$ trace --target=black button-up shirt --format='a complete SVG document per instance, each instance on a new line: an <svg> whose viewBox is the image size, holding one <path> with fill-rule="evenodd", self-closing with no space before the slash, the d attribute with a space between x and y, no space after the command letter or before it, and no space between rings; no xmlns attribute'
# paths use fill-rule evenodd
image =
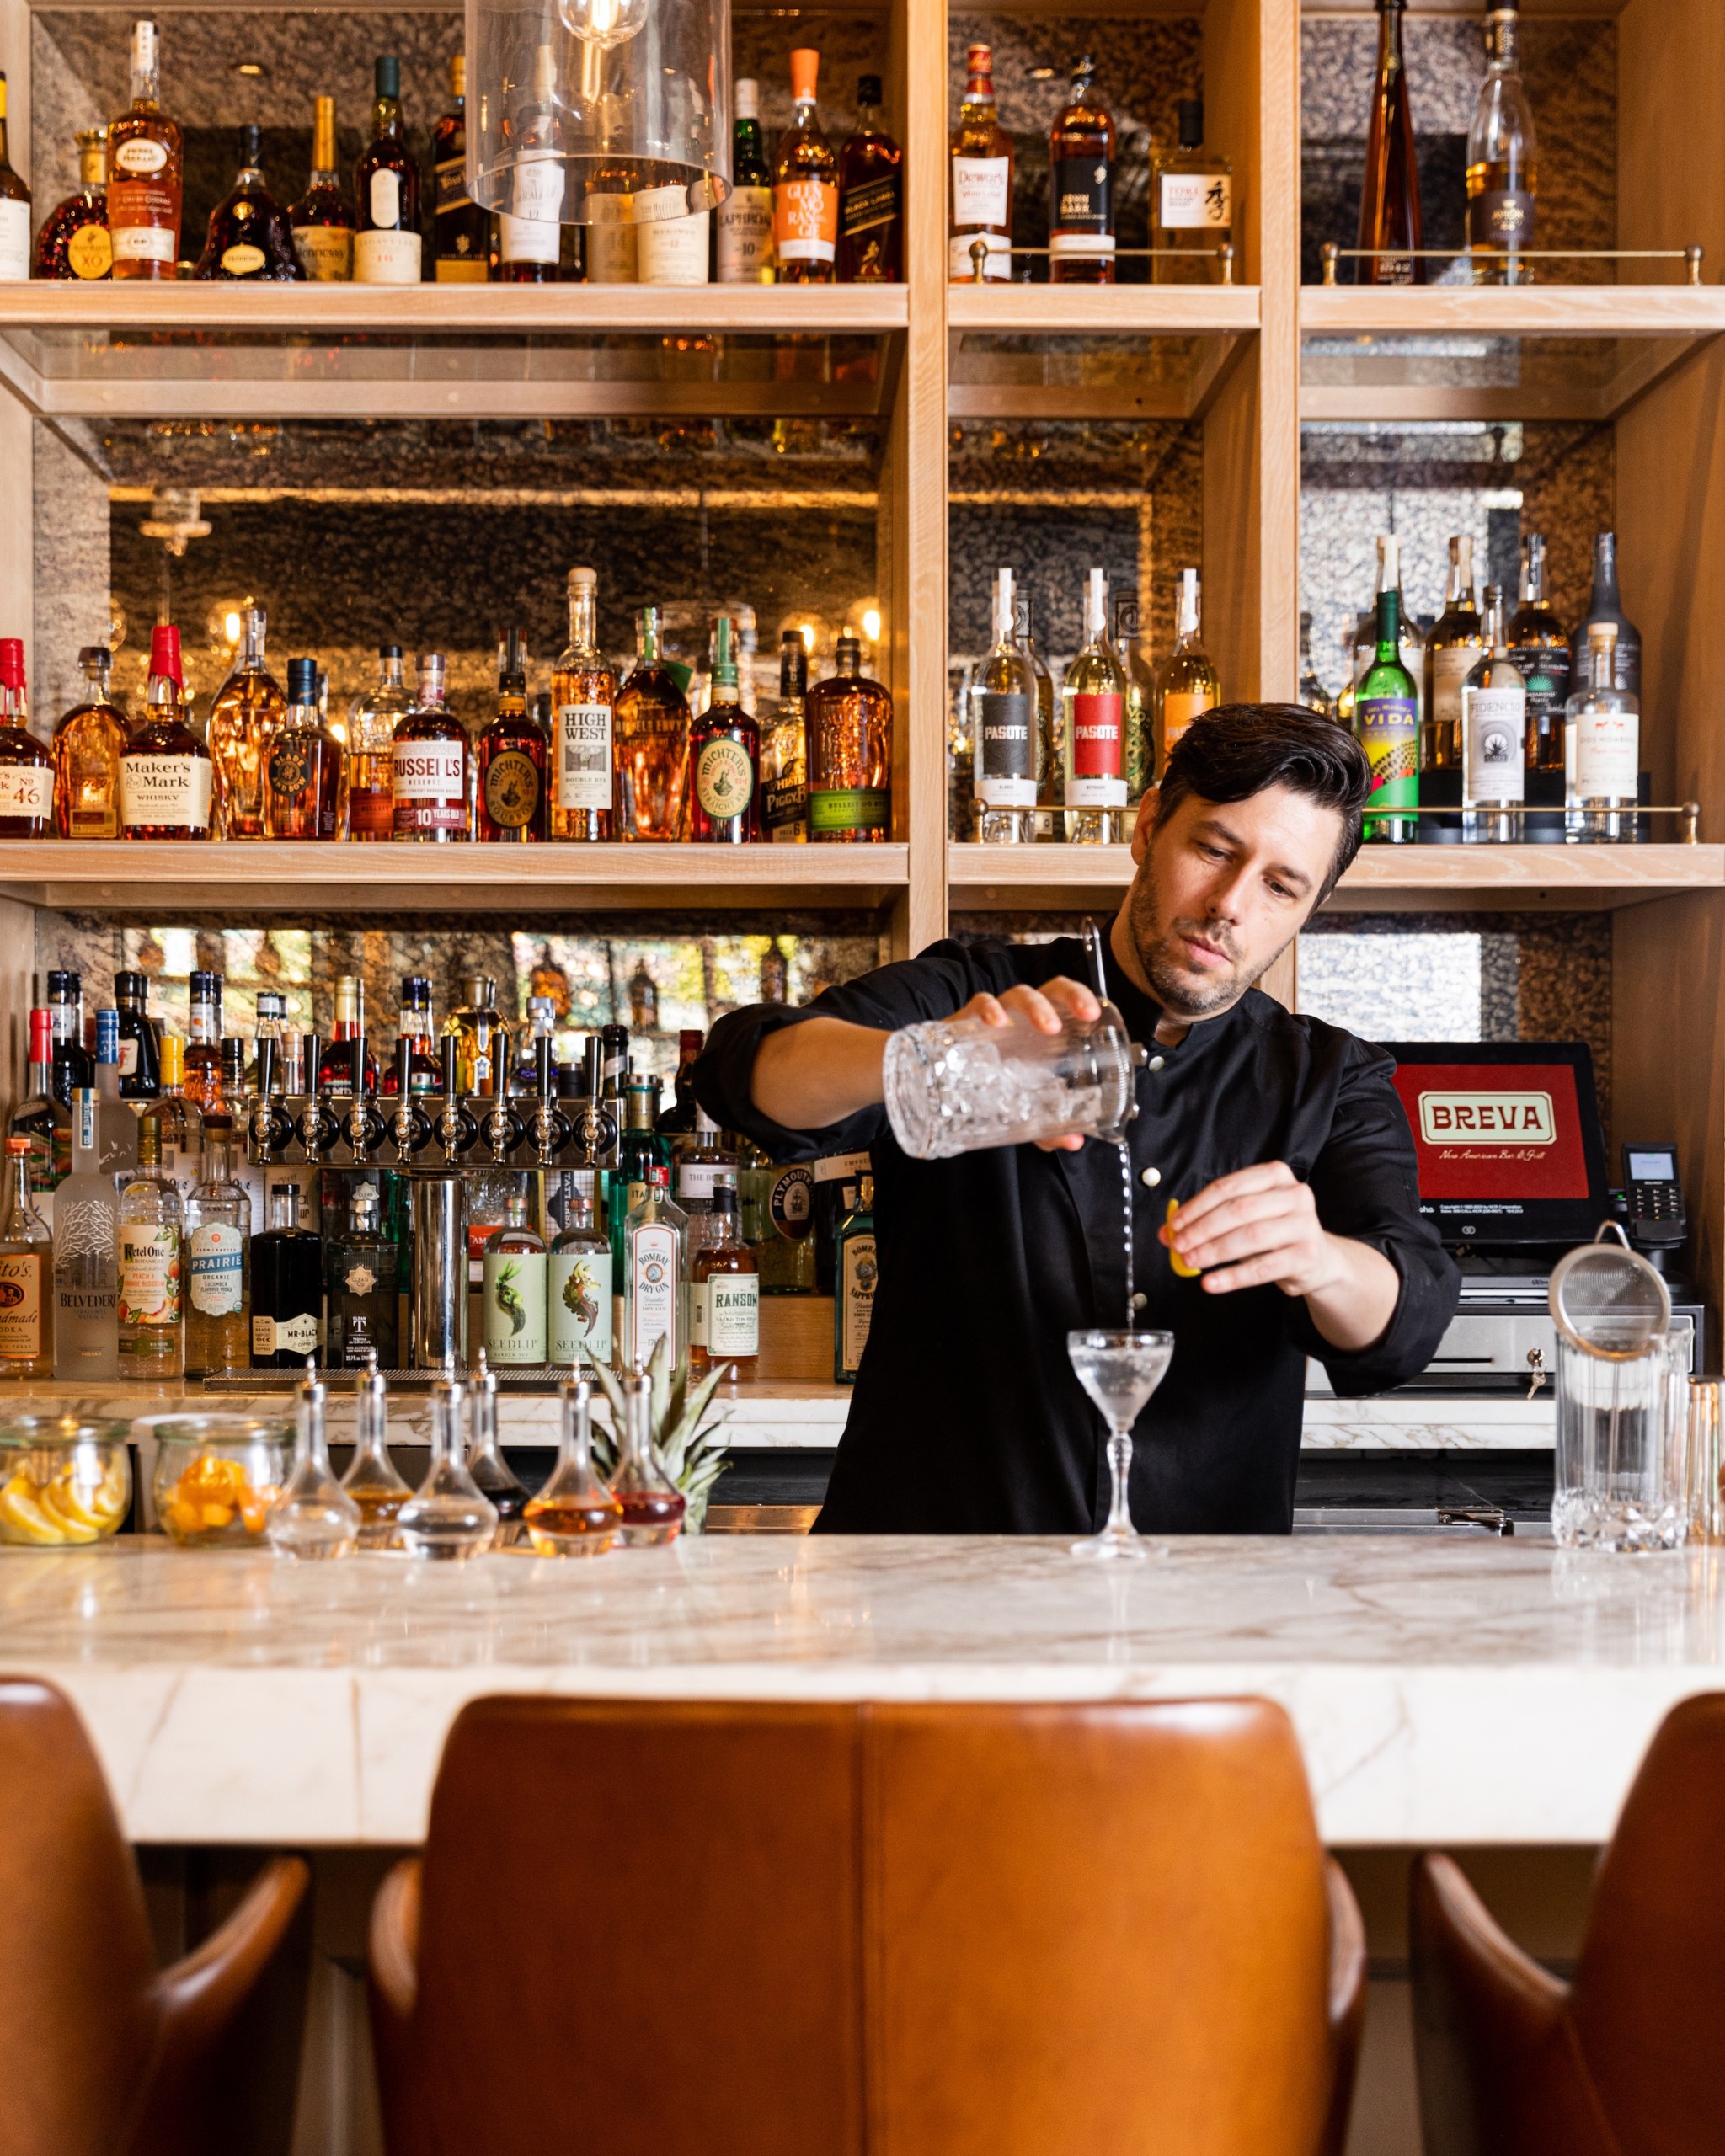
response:
<svg viewBox="0 0 1725 2156"><path fill-rule="evenodd" d="M754 1057L768 1032L820 1014L884 1029L953 1015L976 992L1087 974L1082 945L1066 938L1040 945L937 943L920 956L825 993L804 1011L758 1006L721 1017L692 1075L697 1098L723 1126L750 1134L780 1160L867 1149L873 1158L879 1275L872 1326L819 1527L826 1531L1083 1533L1100 1526L1108 1507L1105 1426L1071 1370L1068 1331L1125 1323L1124 1197L1133 1203L1138 1325L1172 1330L1177 1344L1167 1375L1137 1421L1130 1496L1135 1524L1150 1531L1287 1533L1291 1529L1307 1354L1324 1363L1338 1395L1357 1396L1393 1387L1426 1367L1455 1310L1459 1281L1431 1226L1418 1217L1413 1145L1385 1054L1343 1031L1286 1010L1256 990L1170 1049L1154 1041L1160 1010L1108 960L1108 993L1151 1060L1138 1075L1127 1187L1118 1148L1092 1139L1077 1153L1001 1147L935 1161L906 1156L878 1106L824 1130L788 1131L761 1115L750 1100ZM1216 1296L1176 1274L1157 1234L1168 1209L1232 1170L1279 1159L1311 1185L1324 1227L1381 1251L1402 1280L1394 1318L1374 1347L1344 1353L1322 1338L1301 1301L1270 1285Z"/></svg>

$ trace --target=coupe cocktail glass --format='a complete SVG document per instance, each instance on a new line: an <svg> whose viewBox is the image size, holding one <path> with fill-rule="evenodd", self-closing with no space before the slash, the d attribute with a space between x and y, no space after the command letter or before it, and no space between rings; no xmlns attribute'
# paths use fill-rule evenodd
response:
<svg viewBox="0 0 1725 2156"><path fill-rule="evenodd" d="M1113 1484L1110 1515L1101 1534L1071 1545L1071 1555L1091 1561L1142 1560L1150 1552L1131 1521L1127 1497L1134 1423L1165 1374L1173 1351L1173 1335L1167 1331L1070 1331L1067 1348L1075 1374L1109 1425L1108 1457Z"/></svg>

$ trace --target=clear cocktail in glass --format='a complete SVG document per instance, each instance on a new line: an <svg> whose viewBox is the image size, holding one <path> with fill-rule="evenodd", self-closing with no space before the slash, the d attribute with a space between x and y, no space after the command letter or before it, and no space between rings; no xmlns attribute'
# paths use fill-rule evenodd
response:
<svg viewBox="0 0 1725 2156"><path fill-rule="evenodd" d="M1068 1332L1068 1351L1075 1374L1109 1425L1108 1458L1112 1478L1112 1501L1108 1519L1100 1534L1073 1544L1071 1555L1090 1561L1142 1561L1150 1551L1131 1521L1128 1497L1133 1428L1138 1416L1159 1385L1172 1358L1175 1341L1170 1331L1087 1330Z"/></svg>

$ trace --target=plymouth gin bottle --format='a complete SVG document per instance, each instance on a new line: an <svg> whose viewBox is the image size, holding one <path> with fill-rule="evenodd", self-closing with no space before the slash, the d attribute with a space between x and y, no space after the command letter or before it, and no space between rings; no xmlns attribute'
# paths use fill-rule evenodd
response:
<svg viewBox="0 0 1725 2156"><path fill-rule="evenodd" d="M688 1235L687 1216L670 1198L670 1167L655 1164L647 1168L645 1193L625 1218L622 1241L624 1273L622 1361L625 1368L644 1371L659 1339L665 1337L668 1374L675 1374L686 1365L687 1352L685 1285Z"/></svg>
<svg viewBox="0 0 1725 2156"><path fill-rule="evenodd" d="M1106 573L1094 568L1088 574L1085 600L1085 644L1066 670L1061 692L1065 744L1065 795L1068 842L1105 845L1124 838L1127 791L1124 762L1124 675L1106 634Z"/></svg>
<svg viewBox="0 0 1725 2156"><path fill-rule="evenodd" d="M112 1177L99 1171L98 1154L97 1096L93 1089L79 1088L72 1093L72 1171L57 1190L54 1232L55 1377L109 1381L120 1376L116 1309L116 1250L117 1199Z"/></svg>
<svg viewBox="0 0 1725 2156"><path fill-rule="evenodd" d="M1377 599L1375 654L1358 686L1354 726L1370 767L1371 786L1363 835L1368 842L1411 843L1418 838L1417 818L1381 814L1381 811L1417 807L1418 797L1418 707L1414 680L1400 656L1399 542L1391 536L1385 541L1383 583Z"/></svg>
<svg viewBox="0 0 1725 2156"><path fill-rule="evenodd" d="M184 1365L189 1374L229 1374L248 1369L250 1362L248 1268L251 1219L250 1198L234 1174L235 1123L224 1102L211 1108L203 1119L203 1174L184 1201L187 1273Z"/></svg>
<svg viewBox="0 0 1725 2156"><path fill-rule="evenodd" d="M1519 842L1523 835L1527 691L1522 677L1509 653L1504 595L1500 586L1487 585L1484 649L1463 686L1462 733L1464 780L1463 837L1466 841Z"/></svg>
<svg viewBox="0 0 1725 2156"><path fill-rule="evenodd" d="M611 1363L612 1257L609 1241L595 1225L593 1193L595 1171L578 1168L569 1174L564 1228L551 1244L547 1257L547 1361L583 1374Z"/></svg>
<svg viewBox="0 0 1725 2156"><path fill-rule="evenodd" d="M1003 567L997 573L994 604L993 646L970 691L975 764L975 836L983 843L1028 843L1034 841L1037 786L1037 703L1035 676L1017 637L1012 571Z"/></svg>
<svg viewBox="0 0 1725 2156"><path fill-rule="evenodd" d="M1635 836L1639 771L1639 708L1637 696L1614 686L1617 666L1616 625L1607 622L1592 624L1589 630L1589 684L1570 696L1566 712L1566 840L1570 843L1632 841Z"/></svg>
<svg viewBox="0 0 1725 2156"><path fill-rule="evenodd" d="M149 1119L142 1119L138 1132L139 1169L120 1198L116 1235L118 1355L125 1375L156 1378L181 1375L184 1365L183 1321L183 1206L179 1188L161 1173L158 1129Z"/></svg>

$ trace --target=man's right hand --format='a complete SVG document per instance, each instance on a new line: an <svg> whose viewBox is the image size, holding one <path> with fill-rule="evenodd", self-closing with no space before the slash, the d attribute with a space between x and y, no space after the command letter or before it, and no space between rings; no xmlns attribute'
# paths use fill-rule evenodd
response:
<svg viewBox="0 0 1725 2156"><path fill-rule="evenodd" d="M1038 989L1019 983L998 997L985 991L975 995L956 1016L979 1020L986 1026L1005 1027L1016 1020L1047 1036L1059 1033L1068 1016L1088 1023L1100 1017L1101 1006L1094 993L1082 983L1059 976ZM1085 1141L1081 1134L1035 1141L1039 1150L1080 1150Z"/></svg>

